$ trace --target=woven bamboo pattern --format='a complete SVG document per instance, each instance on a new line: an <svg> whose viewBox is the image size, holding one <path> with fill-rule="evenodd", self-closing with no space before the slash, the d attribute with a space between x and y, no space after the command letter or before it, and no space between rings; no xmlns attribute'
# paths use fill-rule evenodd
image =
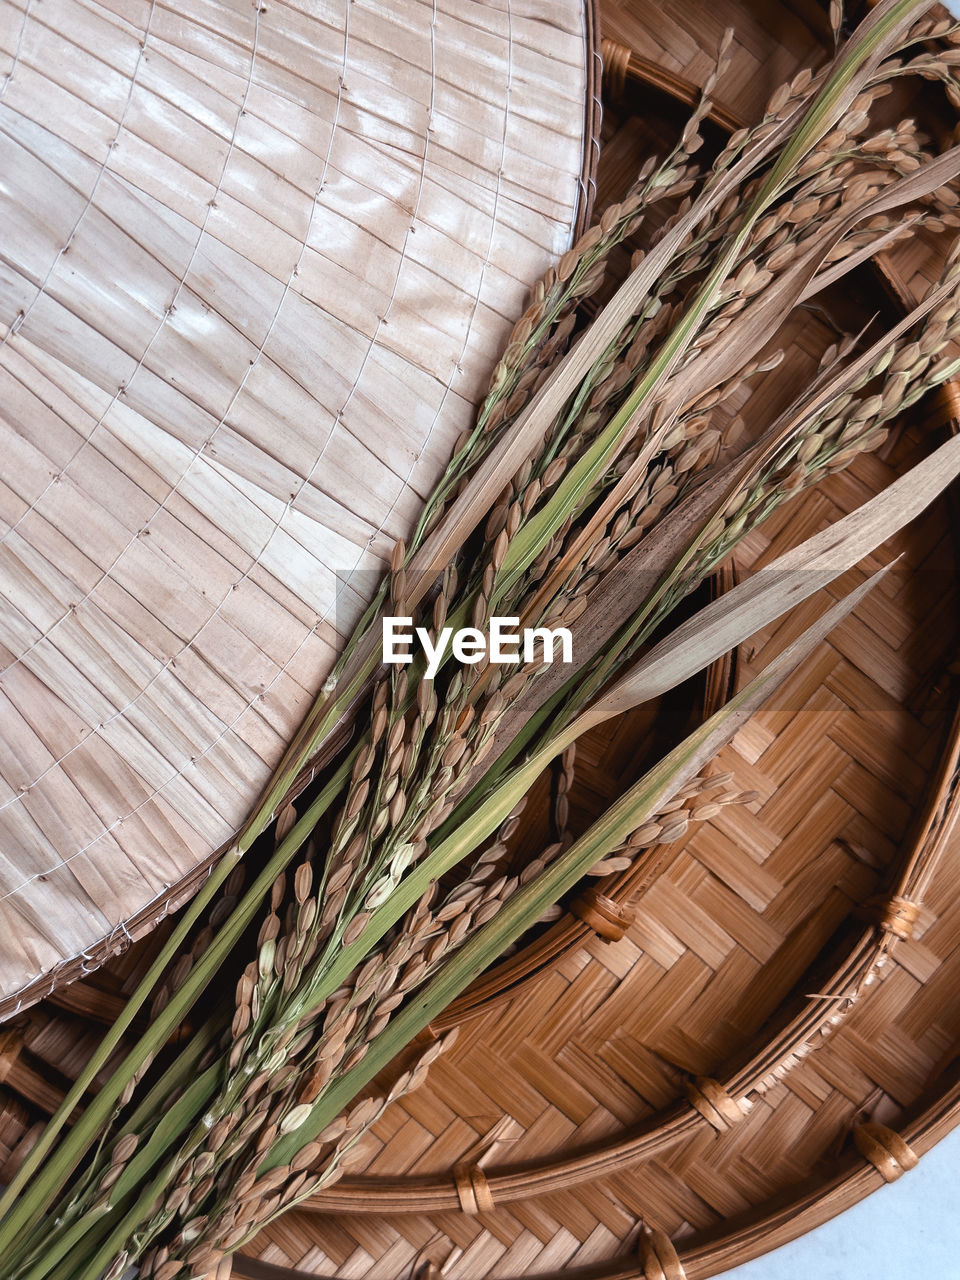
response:
<svg viewBox="0 0 960 1280"><path fill-rule="evenodd" d="M3 737L0 1000L6 1010L96 963L177 904L251 808L370 591L391 543L409 527L481 394L493 360L531 282L566 245L596 150L585 146L584 100L593 113L587 12L580 3L399 3L119 5L5 0L0 7L0 135L5 243L0 289L0 448L3 454Z"/></svg>
<svg viewBox="0 0 960 1280"><path fill-rule="evenodd" d="M957 690L945 673L955 647L953 550L947 513L941 510L883 555L907 552L894 584L839 631L825 651L732 746L719 763L761 794L757 804L721 815L658 861L656 877L635 879L634 921L623 942L594 941L557 960L513 1002L468 1023L450 1057L435 1066L426 1090L385 1118L358 1174L316 1201L324 1216L282 1223L264 1233L260 1259L323 1275L403 1274L430 1260L449 1276L551 1274L603 1261L603 1275L709 1275L780 1242L911 1167L917 1155L893 1124L944 1070L960 1030L947 974L957 962L952 915L957 725L949 726ZM768 525L746 548L742 568L761 564L887 483L953 409L931 405L922 428ZM791 1189L819 1159L826 1170L843 1162L845 1176L812 1191L796 1215L766 1215L762 1231L729 1231L724 1221ZM935 249L917 244L884 267L894 294L920 288ZM790 621L742 651L742 680L791 640L815 610ZM613 735L587 766L586 793L604 778L612 796L622 782ZM465 1207L458 1185L479 1166L494 1209L485 1216ZM640 1220L655 1229L637 1240L638 1266L623 1256ZM914 1129L919 1135L948 1104L938 1098ZM651 1244L662 1227L678 1242L661 1253ZM796 338L802 349L816 349L813 323ZM268 1274L243 1259L240 1274Z"/></svg>

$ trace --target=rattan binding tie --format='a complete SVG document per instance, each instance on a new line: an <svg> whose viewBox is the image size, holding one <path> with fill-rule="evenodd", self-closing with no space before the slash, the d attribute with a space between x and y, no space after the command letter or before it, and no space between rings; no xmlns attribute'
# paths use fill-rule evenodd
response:
<svg viewBox="0 0 960 1280"><path fill-rule="evenodd" d="M14 1028L9 1028L0 1032L0 1083L5 1080L18 1058L24 1043L22 1033Z"/></svg>
<svg viewBox="0 0 960 1280"><path fill-rule="evenodd" d="M612 100L618 101L624 96L628 70L632 52L631 48L605 37L601 43L601 54L603 65L603 74L604 86Z"/></svg>
<svg viewBox="0 0 960 1280"><path fill-rule="evenodd" d="M605 941L612 942L621 940L635 917L633 912L619 904L611 898L601 893L596 889L588 889L571 903L569 909L572 914L581 920Z"/></svg>
<svg viewBox="0 0 960 1280"><path fill-rule="evenodd" d="M639 1250L642 1262L644 1280L686 1280L686 1274L673 1243L665 1233L657 1229L645 1228L639 1240Z"/></svg>
<svg viewBox="0 0 960 1280"><path fill-rule="evenodd" d="M462 1212L472 1216L482 1213L490 1212L494 1207L494 1199L485 1175L478 1165L461 1165L454 1166L453 1174Z"/></svg>
<svg viewBox="0 0 960 1280"><path fill-rule="evenodd" d="M724 1132L743 1119L743 1112L736 1101L716 1080L706 1077L698 1077L687 1083L687 1095L694 1108L719 1132Z"/></svg>
<svg viewBox="0 0 960 1280"><path fill-rule="evenodd" d="M903 940L912 939L919 912L919 903L904 896L897 895L878 905L878 921L880 929Z"/></svg>
<svg viewBox="0 0 960 1280"><path fill-rule="evenodd" d="M931 425L938 426L946 425L952 421L960 421L960 380L950 379L932 391L924 404L929 406L935 416Z"/></svg>
<svg viewBox="0 0 960 1280"><path fill-rule="evenodd" d="M893 1182L918 1164L918 1156L899 1134L878 1122L866 1122L855 1127L853 1133L855 1144L858 1150L880 1173L886 1182Z"/></svg>

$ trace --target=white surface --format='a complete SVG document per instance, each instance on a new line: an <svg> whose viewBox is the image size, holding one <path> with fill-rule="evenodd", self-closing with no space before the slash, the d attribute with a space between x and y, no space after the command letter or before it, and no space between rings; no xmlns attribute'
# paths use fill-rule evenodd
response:
<svg viewBox="0 0 960 1280"><path fill-rule="evenodd" d="M960 1127L922 1158L918 1166L895 1183L884 1187L811 1233L765 1256L724 1273L723 1280L859 1280L960 1280L960 1200L957 1193L960 1174Z"/></svg>

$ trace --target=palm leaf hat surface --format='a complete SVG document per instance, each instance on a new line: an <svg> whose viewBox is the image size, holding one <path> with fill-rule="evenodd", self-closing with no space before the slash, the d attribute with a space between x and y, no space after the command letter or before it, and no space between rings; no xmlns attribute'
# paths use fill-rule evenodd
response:
<svg viewBox="0 0 960 1280"><path fill-rule="evenodd" d="M483 390L490 366L530 283L567 244L582 190L588 14L571 0L250 2L246 0L5 0L0 5L0 512L3 672L0 676L0 1011L9 1011L97 962L179 902L244 819L324 677L375 576L350 573L383 564L393 540L407 533Z"/></svg>

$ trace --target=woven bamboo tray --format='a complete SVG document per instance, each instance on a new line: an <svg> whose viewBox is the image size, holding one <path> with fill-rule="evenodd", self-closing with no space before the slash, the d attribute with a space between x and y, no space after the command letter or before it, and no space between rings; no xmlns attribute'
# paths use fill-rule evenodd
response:
<svg viewBox="0 0 960 1280"><path fill-rule="evenodd" d="M942 502L835 587L839 595L876 566L900 556L881 586L725 751L717 762L760 799L696 826L679 842L654 849L615 882L596 886L618 909L600 911L608 937L576 908L479 981L441 1020L462 1025L459 1043L433 1066L427 1084L382 1117L358 1167L309 1208L273 1223L233 1265L234 1274L256 1280L295 1280L295 1276L360 1277L571 1275L679 1280L713 1275L791 1239L906 1171L960 1118L960 974L956 821L958 800L957 574L951 510ZM737 30L734 70L716 127L755 117L778 81L817 56L827 25L818 8L716 0L709 7L687 2L670 16L646 2L606 3L603 29L629 51L608 50L608 62L623 70L622 103L608 109L599 198L615 195L651 142L672 129L674 106L704 74L724 25ZM158 932L90 980L59 990L8 1030L0 1052L4 1109L0 1127L0 1182L9 1176L95 1039L91 1020L109 1020L159 939ZM774 518L744 544L736 569L748 573L865 499L917 459L958 414L950 394L904 420L880 456L868 455ZM569 803L574 824L621 790L642 725L614 724L579 753ZM883 263L837 306L863 314L916 292L937 268L938 245L917 241ZM795 392L834 333L829 309L798 322L786 378L761 385L739 409L748 426ZM717 668L712 679L744 681L793 639L820 607L813 602L740 650L737 673ZM546 811L546 783L517 839L533 848ZM925 107L952 127L934 94Z"/></svg>

